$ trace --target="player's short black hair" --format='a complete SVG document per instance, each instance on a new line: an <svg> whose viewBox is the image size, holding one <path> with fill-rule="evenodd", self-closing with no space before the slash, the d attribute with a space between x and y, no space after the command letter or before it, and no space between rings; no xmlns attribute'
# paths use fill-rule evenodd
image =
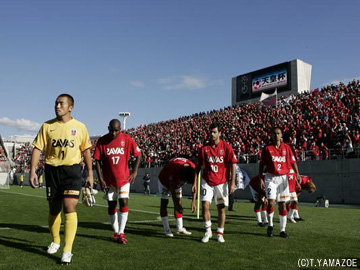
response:
<svg viewBox="0 0 360 270"><path fill-rule="evenodd" d="M217 128L220 133L222 129L222 124L219 122L214 122L210 124L209 129L212 130L212 129Z"/></svg>
<svg viewBox="0 0 360 270"><path fill-rule="evenodd" d="M271 129L271 133L272 135L275 131L277 129L281 131L281 133L283 133L281 128L278 126L276 126Z"/></svg>
<svg viewBox="0 0 360 270"><path fill-rule="evenodd" d="M185 183L193 184L195 175L195 169L193 167L189 166L183 166L183 167L180 172L180 176L182 181L187 182Z"/></svg>
<svg viewBox="0 0 360 270"><path fill-rule="evenodd" d="M74 106L74 98L69 94L63 93L65 94L61 94L57 97L59 98L60 97L67 97L68 101L70 106Z"/></svg>

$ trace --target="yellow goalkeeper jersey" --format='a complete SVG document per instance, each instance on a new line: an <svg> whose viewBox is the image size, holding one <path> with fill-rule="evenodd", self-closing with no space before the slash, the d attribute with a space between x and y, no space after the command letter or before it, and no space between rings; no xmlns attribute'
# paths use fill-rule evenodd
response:
<svg viewBox="0 0 360 270"><path fill-rule="evenodd" d="M45 163L54 166L60 166L64 165L69 166L81 163L81 153L92 146L86 126L73 118L66 123L60 122L56 118L43 123L32 145L45 153Z"/></svg>

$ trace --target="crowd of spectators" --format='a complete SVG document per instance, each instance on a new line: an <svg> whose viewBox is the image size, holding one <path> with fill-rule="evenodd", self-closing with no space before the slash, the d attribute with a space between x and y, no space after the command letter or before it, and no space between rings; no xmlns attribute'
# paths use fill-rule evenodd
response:
<svg viewBox="0 0 360 270"><path fill-rule="evenodd" d="M346 85L342 83L338 85L332 85L301 94L280 97L277 107L271 107L261 106L260 102L234 106L208 112L204 112L171 120L141 126L127 131L129 135L133 137L145 154L144 166L161 166L173 157L182 156L195 160L198 150L207 138L208 127L212 121L219 121L223 123L222 139L228 142L233 148L240 162L256 162L259 158L262 148L270 139L270 129L274 126L280 126L284 133L284 141L292 145L300 160L313 159L323 159L359 156L360 124L359 114L360 92L360 82L354 80Z"/></svg>
<svg viewBox="0 0 360 270"><path fill-rule="evenodd" d="M270 141L270 131L273 126L279 126L283 131L284 141L291 144L299 159L304 160L308 159L321 160L341 158L359 157L360 139L360 111L359 107L360 101L360 82L355 80L346 85L342 83L338 85L332 85L297 95L284 96L278 99L277 107L270 107L262 106L260 102L233 106L207 112L203 112L166 121L144 125L126 131L136 142L143 151L144 155L142 166L147 167L162 166L174 157L180 156L195 160L199 149L206 140L209 124L215 121L223 123L222 139L228 142L233 148L239 162L257 162L260 156L262 147ZM24 144L14 159L18 167L25 169L30 165L31 144ZM97 141L93 140L93 147Z"/></svg>

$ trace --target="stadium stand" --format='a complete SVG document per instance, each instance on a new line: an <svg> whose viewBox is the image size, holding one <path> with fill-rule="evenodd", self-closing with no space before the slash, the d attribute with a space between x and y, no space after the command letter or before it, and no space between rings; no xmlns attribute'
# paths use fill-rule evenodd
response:
<svg viewBox="0 0 360 270"><path fill-rule="evenodd" d="M348 84L330 85L304 94L279 97L277 107L271 107L261 106L260 102L235 106L207 112L202 112L166 121L144 125L126 131L136 142L143 151L145 156L142 163L142 167L161 167L173 157L182 156L192 160L196 159L198 150L207 138L207 129L211 122L216 121L222 122L224 126L222 138L231 145L240 162L245 163L257 162L260 156L262 147L269 141L270 128L275 125L280 126L284 131L284 141L293 145L299 160L318 160L352 158L360 158L360 110L359 106L360 100L360 80L354 80ZM30 156L32 147L30 143L25 143L17 153L14 159L18 172L23 169L27 171L29 166ZM96 138L92 138L93 146L96 142Z"/></svg>

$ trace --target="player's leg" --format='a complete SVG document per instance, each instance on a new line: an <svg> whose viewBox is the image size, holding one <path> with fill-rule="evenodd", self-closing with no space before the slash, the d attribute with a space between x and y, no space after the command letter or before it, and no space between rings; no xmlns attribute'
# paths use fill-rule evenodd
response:
<svg viewBox="0 0 360 270"><path fill-rule="evenodd" d="M203 243L207 243L212 236L212 232L211 227L212 223L211 222L210 208L210 204L212 200L214 192L212 187L210 187L202 178L201 188L201 192L202 210L202 214L205 230L205 234L201 240Z"/></svg>
<svg viewBox="0 0 360 270"><path fill-rule="evenodd" d="M162 222L165 235L169 237L173 237L173 235L170 228L168 219L168 215L167 208L169 200L170 195L170 191L164 186L162 184L158 179L158 188L161 198L160 210L160 214Z"/></svg>
<svg viewBox="0 0 360 270"><path fill-rule="evenodd" d="M294 218L294 212L297 207L296 208L297 202L297 197L296 192L292 192L291 194L290 192L290 203L286 204L290 207L287 207L288 213L288 217L287 215L288 220L292 222L292 223L296 223L295 219Z"/></svg>
<svg viewBox="0 0 360 270"><path fill-rule="evenodd" d="M228 193L229 195L228 189L228 185L229 184L225 183L213 187L214 189L214 197L216 202L218 213L218 219L217 238L218 242L223 243L225 242L224 237L224 229L226 217L225 211L225 207L227 207L229 202L228 201Z"/></svg>
<svg viewBox="0 0 360 270"><path fill-rule="evenodd" d="M268 218L267 214L268 202L265 197L265 195L262 199L262 212L264 221L264 225L267 226L268 224Z"/></svg>
<svg viewBox="0 0 360 270"><path fill-rule="evenodd" d="M119 197L120 210L119 223L119 242L126 245L127 241L124 232L128 218L128 211L129 211L128 207L128 203L130 188L130 183L126 184L120 188Z"/></svg>
<svg viewBox="0 0 360 270"><path fill-rule="evenodd" d="M270 174L265 174L265 187L266 197L268 200L267 212L268 220L267 236L272 237L273 235L273 220L274 216L275 202L277 191L276 176L274 176Z"/></svg>
<svg viewBox="0 0 360 270"><path fill-rule="evenodd" d="M254 211L258 226L262 227L264 226L262 222L261 213L260 207L262 203L261 198L259 202L258 194L250 185L250 190L254 201L255 201L254 207Z"/></svg>
<svg viewBox="0 0 360 270"><path fill-rule="evenodd" d="M71 253L73 244L76 234L78 222L77 212L76 211L76 207L78 203L78 199L65 197L63 200L63 208L65 216L64 229L65 247L64 245L63 253Z"/></svg>
<svg viewBox="0 0 360 270"><path fill-rule="evenodd" d="M76 209L79 199L82 186L82 180L81 165L74 165L72 166L64 166L59 169L59 175L65 178L60 179L63 192L63 210L65 215L64 230L64 241L65 243L61 259L61 263L66 264L71 263L72 257L72 249L76 234L78 225L78 219ZM71 181L68 181L70 177Z"/></svg>
<svg viewBox="0 0 360 270"><path fill-rule="evenodd" d="M218 215L218 223L217 234L217 238L218 242L223 243L225 242L224 237L224 229L226 217L225 210L225 204L219 204L217 205Z"/></svg>
<svg viewBox="0 0 360 270"><path fill-rule="evenodd" d="M294 217L295 221L304 221L304 219L299 216L298 207L298 200L297 200L295 205L293 206L294 212ZM298 192L297 194L297 198L299 198L299 197L301 193L302 192Z"/></svg>
<svg viewBox="0 0 360 270"><path fill-rule="evenodd" d="M49 228L52 238L52 243L48 246L47 251L47 253L52 254L56 253L58 250L60 246L60 241L61 243L60 237L61 217L62 201L49 201L49 207L48 224Z"/></svg>
<svg viewBox="0 0 360 270"><path fill-rule="evenodd" d="M193 233L187 231L185 227L183 225L183 214L176 211L176 209L174 209L174 213L176 221L176 228L177 234L181 234L190 235ZM176 196L177 202L181 207L182 205L182 188L178 188L180 189L175 189ZM175 206L175 201L174 204Z"/></svg>
<svg viewBox="0 0 360 270"><path fill-rule="evenodd" d="M118 190L116 187L109 187L111 188L107 189L105 194L103 198L107 200L108 208L108 214L110 223L113 230L113 236L109 239L111 239L111 241L117 242L118 241L119 229L118 214L117 210Z"/></svg>
<svg viewBox="0 0 360 270"><path fill-rule="evenodd" d="M290 197L287 175L280 175L282 176L278 176L279 180L279 183L277 191L278 194L277 199L278 204L279 208L280 231L280 236L284 238L288 238L288 236L285 231L286 230L287 220L287 215L286 202L289 201Z"/></svg>
<svg viewBox="0 0 360 270"><path fill-rule="evenodd" d="M48 223L49 228L52 238L52 242L47 249L47 253L52 254L56 253L59 249L61 240L60 239L61 216L62 204L61 189L59 186L59 180L57 176L57 168L46 164L46 171L45 169L46 176L47 182L46 180L47 198L49 206Z"/></svg>

